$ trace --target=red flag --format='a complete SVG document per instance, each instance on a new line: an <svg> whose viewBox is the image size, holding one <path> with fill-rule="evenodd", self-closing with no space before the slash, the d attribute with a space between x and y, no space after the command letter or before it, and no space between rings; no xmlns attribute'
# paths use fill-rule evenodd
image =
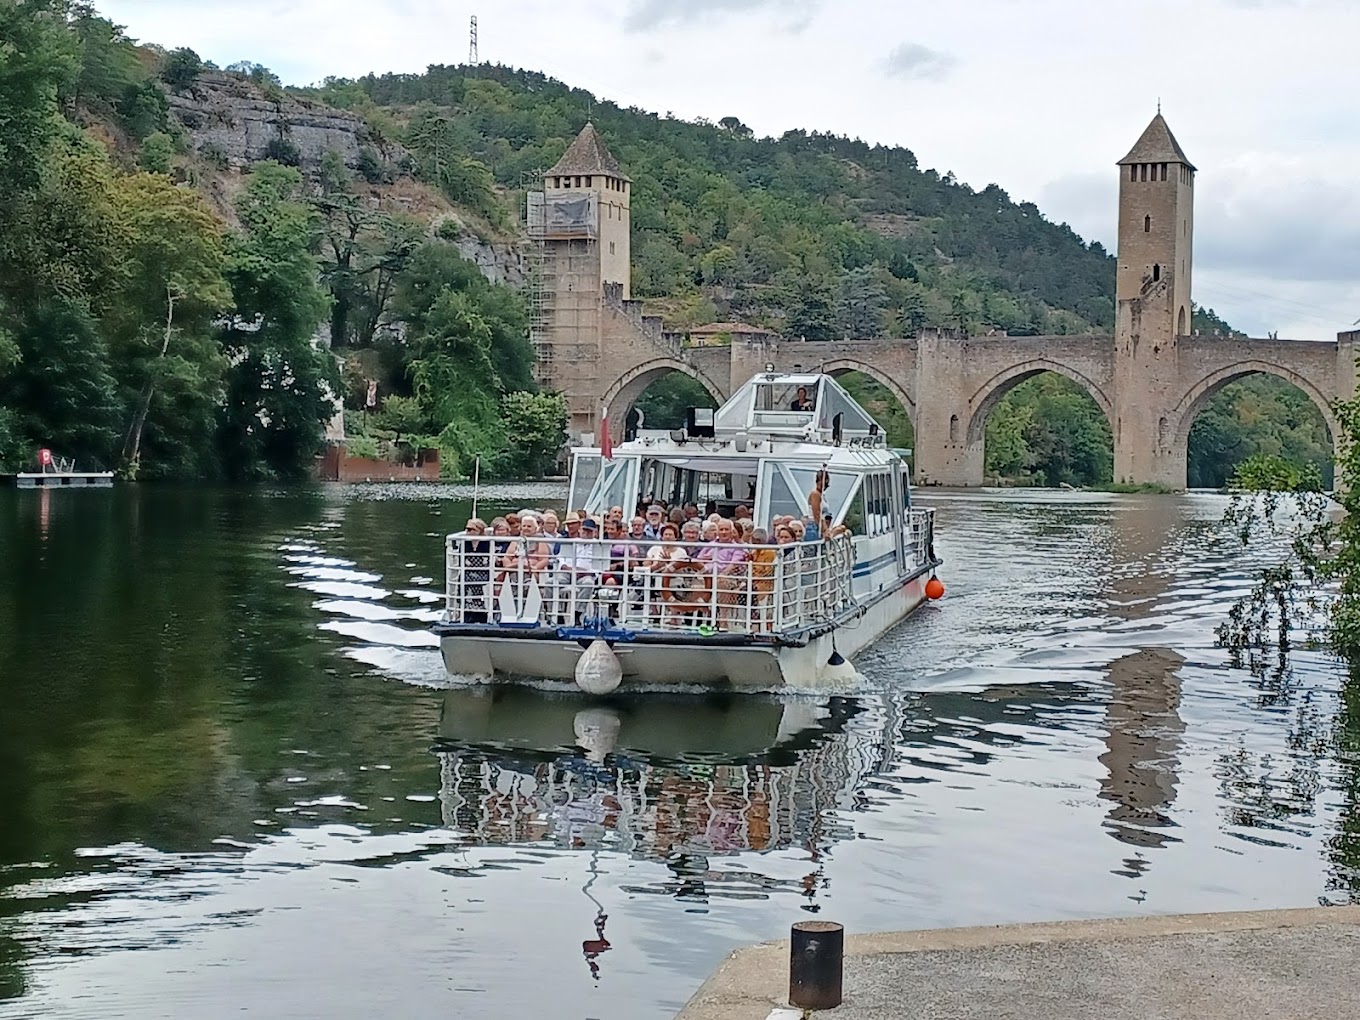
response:
<svg viewBox="0 0 1360 1020"><path fill-rule="evenodd" d="M607 406L602 406L600 421L600 443L601 453L604 460L612 461L613 455L612 437L610 433Z"/></svg>

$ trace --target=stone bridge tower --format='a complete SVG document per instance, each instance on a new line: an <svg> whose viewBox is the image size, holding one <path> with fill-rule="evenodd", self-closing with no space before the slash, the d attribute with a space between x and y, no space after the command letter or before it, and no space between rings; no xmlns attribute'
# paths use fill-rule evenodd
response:
<svg viewBox="0 0 1360 1020"><path fill-rule="evenodd" d="M1191 164L1159 111L1127 156L1117 164L1120 170L1114 383L1114 474L1117 481L1156 482L1176 489L1185 486L1185 449L1173 436L1177 423L1168 421L1165 410L1176 405L1181 377L1180 338L1191 334L1191 291L1194 183L1196 168Z"/></svg>
<svg viewBox="0 0 1360 1020"><path fill-rule="evenodd" d="M592 124L588 122L560 159L545 175L543 191L528 194L527 228L534 245L530 273L530 338L534 348L537 380L544 389L562 392L567 402L573 436L594 429L602 390L601 378L603 294L609 293L622 301L631 297L630 256L630 220L631 182Z"/></svg>

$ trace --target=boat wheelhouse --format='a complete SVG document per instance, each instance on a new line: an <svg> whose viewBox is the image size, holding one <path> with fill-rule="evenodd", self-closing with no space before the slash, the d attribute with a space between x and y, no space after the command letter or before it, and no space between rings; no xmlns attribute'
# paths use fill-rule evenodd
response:
<svg viewBox="0 0 1360 1020"><path fill-rule="evenodd" d="M625 533L545 536L530 529L524 536L453 535L447 540L447 610L436 627L446 665L452 674L574 680L587 691L604 692L623 685L682 684L818 688L855 674L846 661L921 604L939 561L933 549L933 512L913 506L908 466L869 414L830 375L766 373L754 377L718 410L691 409L684 429L640 432L610 452L589 446L574 449L567 510L602 521L657 504L720 519L713 542L691 535L632 537ZM748 516L768 533L766 543L734 542L729 520ZM802 541L789 540L796 528L771 528L775 521L801 523Z"/></svg>

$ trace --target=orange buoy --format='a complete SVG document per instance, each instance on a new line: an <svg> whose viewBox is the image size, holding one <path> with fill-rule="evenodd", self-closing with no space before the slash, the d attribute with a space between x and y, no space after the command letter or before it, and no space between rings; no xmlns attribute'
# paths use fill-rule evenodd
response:
<svg viewBox="0 0 1360 1020"><path fill-rule="evenodd" d="M933 600L939 600L945 593L945 585L936 577L931 577L925 586L925 593L928 599Z"/></svg>

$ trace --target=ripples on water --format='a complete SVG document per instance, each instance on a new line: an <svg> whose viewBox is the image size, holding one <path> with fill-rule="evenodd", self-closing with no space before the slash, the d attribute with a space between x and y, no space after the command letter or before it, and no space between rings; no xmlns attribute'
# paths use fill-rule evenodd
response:
<svg viewBox="0 0 1360 1020"><path fill-rule="evenodd" d="M245 498L120 494L81 505L0 504L0 535L23 551L0 604L15 611L25 634L0 650L30 684L10 694L22 737L7 763L0 877L0 1016L512 1016L644 1017L670 1015L733 945L778 936L812 912L864 930L1349 901L1355 874L1356 739L1337 668L1323 655L1301 652L1284 675L1228 669L1211 631L1270 550L1240 551L1217 534L1224 500L1045 493L933 493L949 594L862 655L863 689L845 697L624 696L597 702L554 691L462 685L446 677L428 626L439 613L442 536L468 514L467 490L380 486ZM558 488L482 490L483 514L557 499ZM73 590L70 573L94 540L124 556ZM43 667L59 641L61 670ZM89 623L73 635L72 611Z"/></svg>

